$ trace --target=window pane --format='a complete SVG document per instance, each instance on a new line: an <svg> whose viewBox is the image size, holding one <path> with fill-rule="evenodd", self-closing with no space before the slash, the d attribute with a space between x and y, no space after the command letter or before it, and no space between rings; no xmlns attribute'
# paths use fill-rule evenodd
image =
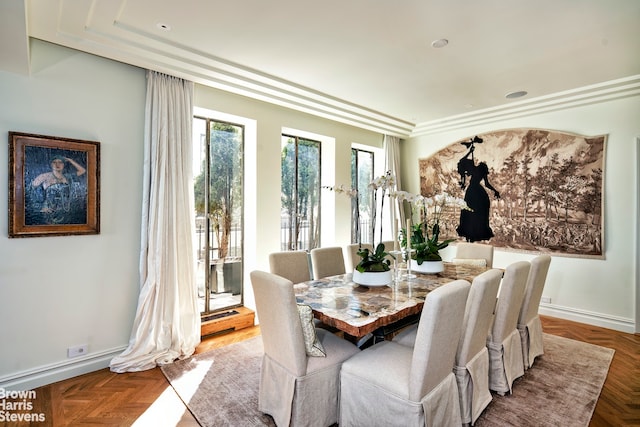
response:
<svg viewBox="0 0 640 427"><path fill-rule="evenodd" d="M368 151L357 149L352 149L351 169L352 175L352 188L356 188L358 192L357 200L354 199L352 207L352 243L371 243L371 229L372 201L371 192L368 186L374 177L374 154ZM356 210L359 210L359 215L355 215ZM360 221L356 223L358 217Z"/></svg>
<svg viewBox="0 0 640 427"><path fill-rule="evenodd" d="M281 250L309 250L318 246L319 238L320 174L320 142L309 140L283 134L282 139L281 166L282 181L281 188Z"/></svg>

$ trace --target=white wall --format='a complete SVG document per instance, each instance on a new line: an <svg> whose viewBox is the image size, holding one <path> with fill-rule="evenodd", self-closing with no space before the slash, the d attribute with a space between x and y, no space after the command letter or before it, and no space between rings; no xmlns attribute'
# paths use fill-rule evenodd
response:
<svg viewBox="0 0 640 427"><path fill-rule="evenodd" d="M549 129L592 136L608 134L605 158L605 237L604 242L605 260L596 260L553 256L544 295L551 298L551 304L542 305L541 312L547 314L628 332L638 330L636 325L637 257L638 193L636 139L640 134L640 95L617 100L514 119L417 137L403 142L401 147L403 168L402 181L409 191L419 192L418 159L427 157L448 145L488 131L522 127ZM497 250L494 261L495 267L506 267L509 263L519 260L530 260L534 255ZM444 254L451 256L453 247Z"/></svg>
<svg viewBox="0 0 640 427"><path fill-rule="evenodd" d="M142 144L146 82L144 70L35 40L32 44L32 74L28 76L0 72L0 213L0 330L0 386L29 379L27 385L60 379L68 369L90 371L102 366L123 349L128 341L137 301L138 285L138 258L140 233ZM101 160L101 230L99 235L8 239L7 229L8 131L99 141ZM88 343L89 355L76 359L67 359L67 347Z"/></svg>

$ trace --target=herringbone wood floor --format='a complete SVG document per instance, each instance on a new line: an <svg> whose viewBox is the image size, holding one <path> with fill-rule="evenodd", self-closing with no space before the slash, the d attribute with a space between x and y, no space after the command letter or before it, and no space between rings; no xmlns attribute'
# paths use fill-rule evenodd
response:
<svg viewBox="0 0 640 427"><path fill-rule="evenodd" d="M136 373L115 374L106 369L42 387L36 390L37 398L34 404L34 412L45 413L48 426L175 426L197 426L198 424L172 389L159 368L150 370ZM640 336L549 317L542 317L543 328L545 332L615 349L615 355L590 425L594 427L640 426ZM197 349L199 353L259 335L259 327L252 327L203 340ZM33 423L35 427L44 423Z"/></svg>

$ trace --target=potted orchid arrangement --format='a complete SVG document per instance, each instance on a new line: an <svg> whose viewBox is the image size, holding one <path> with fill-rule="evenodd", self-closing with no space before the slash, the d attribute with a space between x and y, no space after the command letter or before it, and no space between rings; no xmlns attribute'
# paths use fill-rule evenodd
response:
<svg viewBox="0 0 640 427"><path fill-rule="evenodd" d="M471 210L463 199L452 196L444 192L431 197L425 197L421 195L415 195L408 193L397 195L398 199L406 200L411 208L412 216L417 213L418 221L410 226L410 230L402 229L401 244L405 247L409 244L412 251L411 259L417 264L414 268L419 271L430 272L438 272L443 270L442 258L439 252L456 239L448 239L440 240L441 228L445 217L460 210ZM434 262L437 264L429 264L424 262Z"/></svg>
<svg viewBox="0 0 640 427"><path fill-rule="evenodd" d="M357 265L354 272L354 280L356 283L369 285L379 285L386 284L391 282L391 262L389 258L391 255L387 252L382 239L382 215L385 199L395 186L395 178L389 171L385 174L376 178L368 184L368 188L372 195L372 215L371 238L373 250L360 246L357 253L361 259ZM344 195L354 198L358 204L357 189L346 189L343 185L332 187L323 187ZM384 278L379 276L374 281L377 283L362 283L368 280L361 276L369 273L387 273ZM375 245L376 223L379 219L380 224L379 231L379 241ZM356 227L359 227L359 209L356 205ZM359 229L356 234L359 243L361 243ZM378 202L380 202L380 210L378 213Z"/></svg>

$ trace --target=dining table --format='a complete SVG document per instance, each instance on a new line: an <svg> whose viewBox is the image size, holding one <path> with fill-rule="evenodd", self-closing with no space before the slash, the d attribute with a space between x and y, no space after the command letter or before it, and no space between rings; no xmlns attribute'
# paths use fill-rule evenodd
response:
<svg viewBox="0 0 640 427"><path fill-rule="evenodd" d="M476 276L490 269L485 267L445 262L443 271L435 274L427 274L416 272L397 274L392 283L382 286L364 286L353 282L351 273L322 278L294 284L294 292L298 303L308 305L313 309L314 317L324 324L343 332L345 337L357 343L367 338L373 338L374 343L381 340L388 339L401 328L418 321L426 297L432 290L458 279L464 279L471 283Z"/></svg>

